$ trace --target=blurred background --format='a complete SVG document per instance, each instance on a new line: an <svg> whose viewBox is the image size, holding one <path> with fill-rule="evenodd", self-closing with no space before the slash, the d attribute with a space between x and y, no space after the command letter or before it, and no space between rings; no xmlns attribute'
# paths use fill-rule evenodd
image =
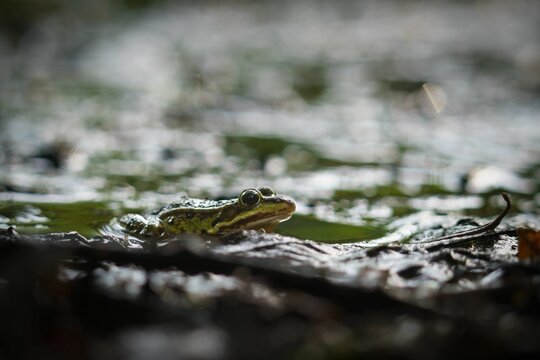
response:
<svg viewBox="0 0 540 360"><path fill-rule="evenodd" d="M86 236L96 235L100 226L126 211L148 211L182 195L213 198L235 197L244 188L265 185L294 198L298 204L297 214L277 231L302 238L333 242L383 238L403 223L399 219L430 219L424 226L433 226L436 213L479 216L492 215L501 204L498 193L503 190L512 193L519 215L539 216L540 158L540 3L536 1L293 1L284 1L4 0L0 4L0 227L15 226L21 232L77 231Z"/></svg>

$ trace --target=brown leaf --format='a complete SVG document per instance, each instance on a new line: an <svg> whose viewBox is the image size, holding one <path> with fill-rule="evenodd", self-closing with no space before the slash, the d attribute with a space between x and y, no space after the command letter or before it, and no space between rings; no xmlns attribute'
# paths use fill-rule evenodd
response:
<svg viewBox="0 0 540 360"><path fill-rule="evenodd" d="M520 228L517 229L518 239L518 258L522 260L527 259L540 258L540 231L535 230L531 229Z"/></svg>

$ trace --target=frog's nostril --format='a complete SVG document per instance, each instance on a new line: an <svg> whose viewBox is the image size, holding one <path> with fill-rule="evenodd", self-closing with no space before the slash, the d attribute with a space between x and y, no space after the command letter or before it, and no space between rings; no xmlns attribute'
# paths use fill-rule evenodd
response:
<svg viewBox="0 0 540 360"><path fill-rule="evenodd" d="M285 203L289 205L290 208L294 211L296 209L296 205L292 198L286 197L282 197L282 199Z"/></svg>

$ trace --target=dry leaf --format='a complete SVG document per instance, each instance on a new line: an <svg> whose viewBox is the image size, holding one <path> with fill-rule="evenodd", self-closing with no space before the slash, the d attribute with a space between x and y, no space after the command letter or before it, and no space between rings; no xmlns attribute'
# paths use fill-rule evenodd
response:
<svg viewBox="0 0 540 360"><path fill-rule="evenodd" d="M517 230L518 238L518 258L522 260L527 259L540 258L540 231L535 230L531 229L520 228Z"/></svg>

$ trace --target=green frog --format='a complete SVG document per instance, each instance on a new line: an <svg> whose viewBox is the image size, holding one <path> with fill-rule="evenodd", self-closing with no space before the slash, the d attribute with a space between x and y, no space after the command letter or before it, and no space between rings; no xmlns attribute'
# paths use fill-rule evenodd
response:
<svg viewBox="0 0 540 360"><path fill-rule="evenodd" d="M153 238L160 238L181 233L211 234L212 235L242 229L253 229L271 232L278 223L289 219L296 208L295 204L289 197L279 196L271 189L267 187L262 187L258 189L251 188L243 190L237 198L228 200L208 200L185 198L167 205L145 217L137 214L128 214L121 217L117 222L123 227L123 231L136 237Z"/></svg>

